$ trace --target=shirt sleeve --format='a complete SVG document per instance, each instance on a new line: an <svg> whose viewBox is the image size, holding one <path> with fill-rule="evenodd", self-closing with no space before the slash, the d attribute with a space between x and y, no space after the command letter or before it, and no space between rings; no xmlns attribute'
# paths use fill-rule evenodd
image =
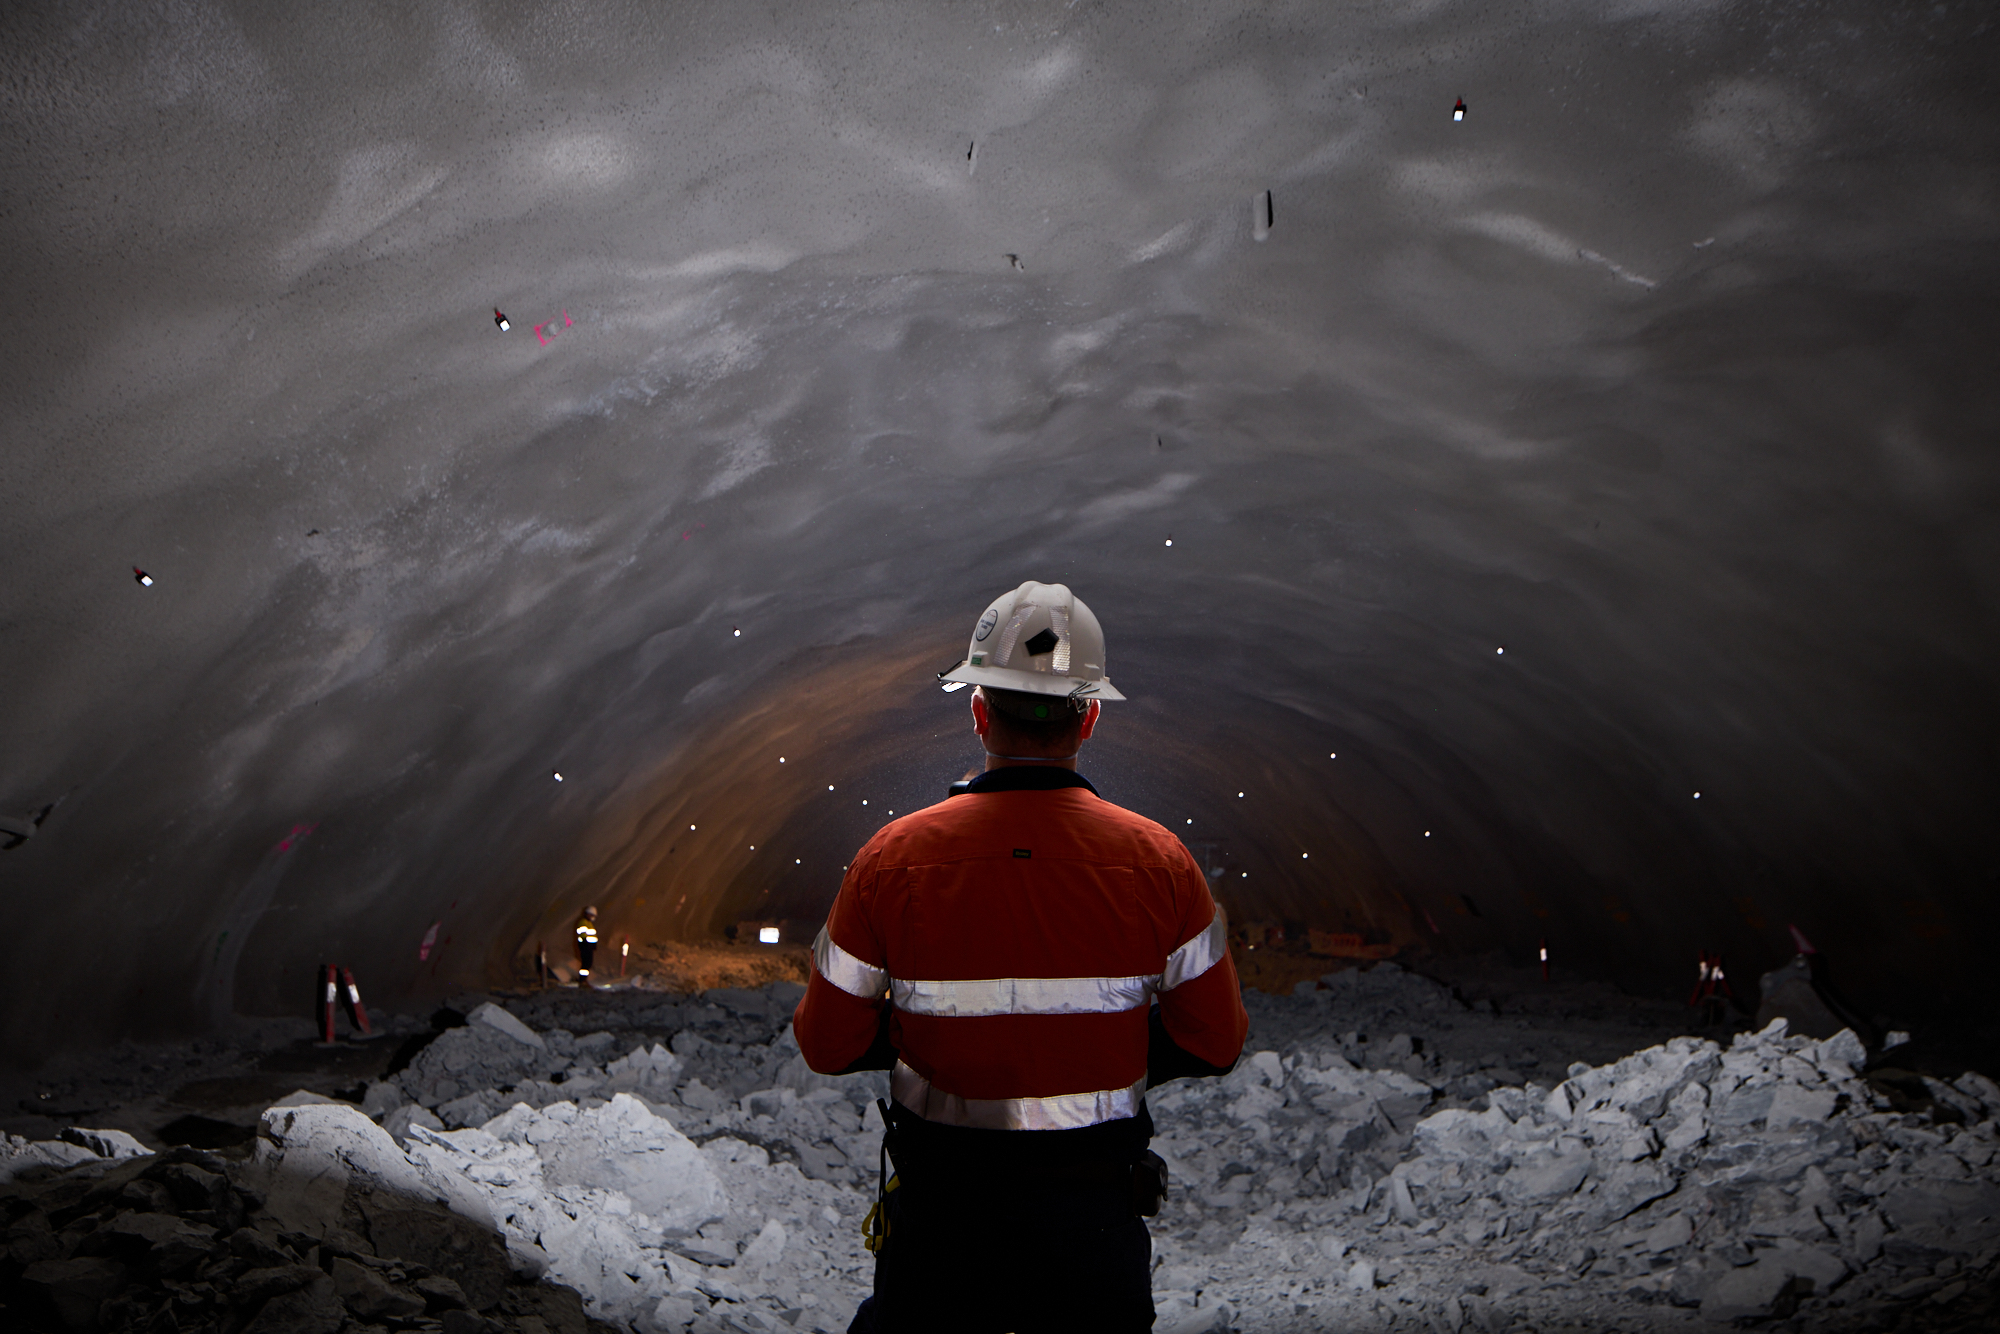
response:
<svg viewBox="0 0 2000 1334"><path fill-rule="evenodd" d="M1169 954L1160 989L1161 1020L1167 1034L1180 1049L1214 1066L1229 1067L1237 1060L1247 1035L1248 1017L1242 1002L1240 982L1229 950L1226 915L1213 899L1198 866L1183 849L1184 864L1180 871L1184 907L1177 947Z"/></svg>
<svg viewBox="0 0 2000 1334"><path fill-rule="evenodd" d="M868 1053L877 1037L889 982L885 954L868 916L873 858L862 855L850 867L824 926L813 946L813 964L807 992L794 1013L793 1032L808 1066L816 1072L833 1075L848 1069Z"/></svg>

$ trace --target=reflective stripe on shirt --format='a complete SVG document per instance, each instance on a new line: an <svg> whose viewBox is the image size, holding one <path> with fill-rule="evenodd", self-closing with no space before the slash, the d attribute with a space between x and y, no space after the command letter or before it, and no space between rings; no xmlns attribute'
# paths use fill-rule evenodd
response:
<svg viewBox="0 0 2000 1334"><path fill-rule="evenodd" d="M815 940L813 951L815 966L820 975L837 988L861 999L873 1002L880 1000L890 983L887 971L870 965L844 950L832 940L828 928L823 927Z"/></svg>
<svg viewBox="0 0 2000 1334"><path fill-rule="evenodd" d="M1217 904L1210 925L1170 953L1158 987L1161 992L1167 992L1204 974L1227 954L1227 921L1221 905Z"/></svg>
<svg viewBox="0 0 2000 1334"><path fill-rule="evenodd" d="M1146 1084L1144 1076L1127 1088L1053 1096L994 1099L968 1099L936 1089L911 1067L899 1060L892 1073L892 1095L898 1103L928 1121L950 1125L1007 1130L1052 1130L1073 1129L1137 1116Z"/></svg>
<svg viewBox="0 0 2000 1334"><path fill-rule="evenodd" d="M897 1009L915 1015L954 1017L1117 1013L1148 1006L1159 983L1158 975L1129 977L1015 978L924 981L891 980L889 986Z"/></svg>
<svg viewBox="0 0 2000 1334"><path fill-rule="evenodd" d="M958 1017L1119 1013L1149 1006L1157 993L1169 991L1205 973L1227 953L1227 924L1219 904L1208 927L1169 953L1163 974L1121 977L1018 978L931 980L892 979L884 970L865 965L838 947L824 928L815 946L815 959L823 976L849 993L872 1001L888 988L898 1009L917 1016Z"/></svg>

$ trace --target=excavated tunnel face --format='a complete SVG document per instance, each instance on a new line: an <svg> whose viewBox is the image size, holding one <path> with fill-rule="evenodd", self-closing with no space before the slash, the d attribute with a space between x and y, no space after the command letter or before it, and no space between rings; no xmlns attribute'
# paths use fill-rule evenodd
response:
<svg viewBox="0 0 2000 1334"><path fill-rule="evenodd" d="M978 757L965 702L935 685L988 600L1025 579L1068 582L1101 617L1120 689L1082 763L1103 792L1185 835L1238 922L1288 922L1429 956L1497 950L1669 995L1716 949L1743 979L1790 956L1796 925L1864 1010L1989 1004L1996 891L1996 202L1990 15L1974 6L1778 8L1634 2L1610 6L563 5L289 12L211 4L11 6L0 19L7 356L0 363L0 658L6 1052L29 1062L57 1047L303 1009L316 963L338 960L391 1005L505 978L593 901L609 938L705 940L746 919L811 929L854 849L888 817L933 800Z"/></svg>

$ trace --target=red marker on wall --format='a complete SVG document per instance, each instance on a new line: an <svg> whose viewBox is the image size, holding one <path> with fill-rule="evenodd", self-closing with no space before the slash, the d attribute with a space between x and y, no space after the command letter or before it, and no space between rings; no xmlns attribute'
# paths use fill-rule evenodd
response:
<svg viewBox="0 0 2000 1334"><path fill-rule="evenodd" d="M506 316L496 307L494 310L494 321L498 329L503 332L510 330L510 324Z"/></svg>
<svg viewBox="0 0 2000 1334"><path fill-rule="evenodd" d="M1456 100L1453 112L1453 118L1454 122L1461 122L1465 119L1466 105L1463 99L1460 98Z"/></svg>
<svg viewBox="0 0 2000 1334"><path fill-rule="evenodd" d="M151 587L154 581L150 575L138 567L133 567L136 582L143 587Z"/></svg>

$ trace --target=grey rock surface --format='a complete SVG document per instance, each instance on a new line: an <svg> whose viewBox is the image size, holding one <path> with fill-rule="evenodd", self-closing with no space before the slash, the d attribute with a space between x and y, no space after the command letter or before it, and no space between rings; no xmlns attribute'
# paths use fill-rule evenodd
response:
<svg viewBox="0 0 2000 1334"><path fill-rule="evenodd" d="M1152 1229L1161 1330L1335 1330L1593 1328L1647 1331L1790 1319L1818 1332L1873 1328L1919 1306L1930 1330L1985 1329L2000 1268L2000 1087L1978 1073L1940 1082L1935 1114L1899 1113L1858 1073L1852 1034L1811 1042L1777 1025L1720 1042L1685 1035L1615 1054L1623 1028L1574 1018L1519 1021L1464 1005L1436 981L1381 968L1282 998L1251 996L1252 1047L1226 1079L1173 1081L1148 1096L1175 1186ZM641 1334L778 1329L843 1332L873 1272L857 1227L869 1203L878 1135L863 1112L876 1076L788 1080L798 1051L775 1008L746 993L694 1004L633 998L624 1023L597 997L607 1028L541 1033L556 1070L458 1097L506 1107L482 1125L449 1130L418 1103L392 1108L381 1128L346 1103L271 1108L250 1162L230 1163L189 1152L113 1160L69 1144L16 1146L19 1196L3 1259L54 1303L144 1274L204 1275L226 1254L236 1274L219 1300L244 1323L428 1320L473 1334L590 1318ZM1514 1062L1548 1076L1460 1092ZM515 1091L581 1089L579 1100L508 1101ZM141 1283L129 1307L136 1320L164 1300ZM526 1294L560 1291L580 1305L542 1310ZM731 1094L744 1070L774 1081ZM1561 1049L1614 1055L1564 1061Z"/></svg>

